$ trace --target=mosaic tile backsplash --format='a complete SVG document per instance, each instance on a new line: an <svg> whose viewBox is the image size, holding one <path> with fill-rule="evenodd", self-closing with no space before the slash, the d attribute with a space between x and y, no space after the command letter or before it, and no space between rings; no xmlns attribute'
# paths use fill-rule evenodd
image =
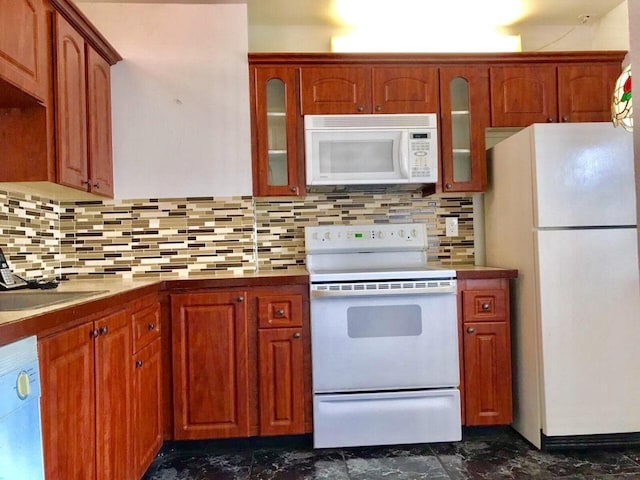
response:
<svg viewBox="0 0 640 480"><path fill-rule="evenodd" d="M255 198L251 197L158 199L59 203L37 197L0 191L0 243L16 273L31 278L50 277L64 274L79 278L113 277L132 278L168 275L200 276L223 270L237 273L294 268L305 265L304 226L313 225L419 222L427 224L430 237L428 254L430 261L448 266L474 263L472 200L471 196L423 198L419 193L367 194L361 193L335 194L311 194L302 198ZM459 237L444 237L444 219L455 215L459 220Z"/></svg>

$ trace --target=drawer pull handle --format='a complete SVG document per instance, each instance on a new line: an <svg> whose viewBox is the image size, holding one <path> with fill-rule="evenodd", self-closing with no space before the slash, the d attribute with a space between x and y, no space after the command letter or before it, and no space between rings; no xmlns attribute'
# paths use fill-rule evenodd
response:
<svg viewBox="0 0 640 480"><path fill-rule="evenodd" d="M143 365L143 361L141 360L139 360L135 362L136 369L137 368L141 368Z"/></svg>
<svg viewBox="0 0 640 480"><path fill-rule="evenodd" d="M283 309L279 309L275 311L275 316L278 317L283 317L285 312L284 311Z"/></svg>
<svg viewBox="0 0 640 480"><path fill-rule="evenodd" d="M236 300L238 303L242 303L244 301L244 297L240 296L236 298Z"/></svg>
<svg viewBox="0 0 640 480"><path fill-rule="evenodd" d="M364 110L364 106L360 105L358 106L357 107L357 111L359 112L363 112Z"/></svg>
<svg viewBox="0 0 640 480"><path fill-rule="evenodd" d="M488 311L490 309L490 305L489 303L485 303L481 305L483 306L481 307L483 311Z"/></svg>
<svg viewBox="0 0 640 480"><path fill-rule="evenodd" d="M301 333L297 332L293 334L293 338L297 339L301 338Z"/></svg>
<svg viewBox="0 0 640 480"><path fill-rule="evenodd" d="M150 331L155 329L155 324L153 323L149 323L148 326L148 330L150 330Z"/></svg>
<svg viewBox="0 0 640 480"><path fill-rule="evenodd" d="M475 329L471 327L467 328L467 333L471 334L475 332Z"/></svg>

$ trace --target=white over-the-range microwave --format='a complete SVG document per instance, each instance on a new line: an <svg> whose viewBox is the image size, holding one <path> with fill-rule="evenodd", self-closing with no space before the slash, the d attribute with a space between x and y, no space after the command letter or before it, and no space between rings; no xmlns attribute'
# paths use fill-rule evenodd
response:
<svg viewBox="0 0 640 480"><path fill-rule="evenodd" d="M341 185L423 184L436 182L438 177L438 139L436 114L380 114L366 115L357 114L353 115L308 115L304 117L305 132L306 182L308 186Z"/></svg>

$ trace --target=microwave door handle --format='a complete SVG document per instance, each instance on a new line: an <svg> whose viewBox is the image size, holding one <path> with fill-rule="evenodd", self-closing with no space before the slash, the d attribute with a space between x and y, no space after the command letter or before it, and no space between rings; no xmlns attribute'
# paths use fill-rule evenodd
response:
<svg viewBox="0 0 640 480"><path fill-rule="evenodd" d="M399 163L400 171L402 178L406 179L410 182L409 163L409 154L408 150L409 138L409 134L405 129L401 133L399 154L400 153Z"/></svg>

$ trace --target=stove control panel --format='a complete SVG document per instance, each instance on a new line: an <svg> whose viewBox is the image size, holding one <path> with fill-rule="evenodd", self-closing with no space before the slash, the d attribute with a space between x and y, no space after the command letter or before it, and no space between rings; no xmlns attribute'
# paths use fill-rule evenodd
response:
<svg viewBox="0 0 640 480"><path fill-rule="evenodd" d="M427 248L427 235L426 224L414 224L385 224L363 225L340 225L305 227L305 246L308 253L339 251L369 251L384 250L388 251L413 250L423 250Z"/></svg>

